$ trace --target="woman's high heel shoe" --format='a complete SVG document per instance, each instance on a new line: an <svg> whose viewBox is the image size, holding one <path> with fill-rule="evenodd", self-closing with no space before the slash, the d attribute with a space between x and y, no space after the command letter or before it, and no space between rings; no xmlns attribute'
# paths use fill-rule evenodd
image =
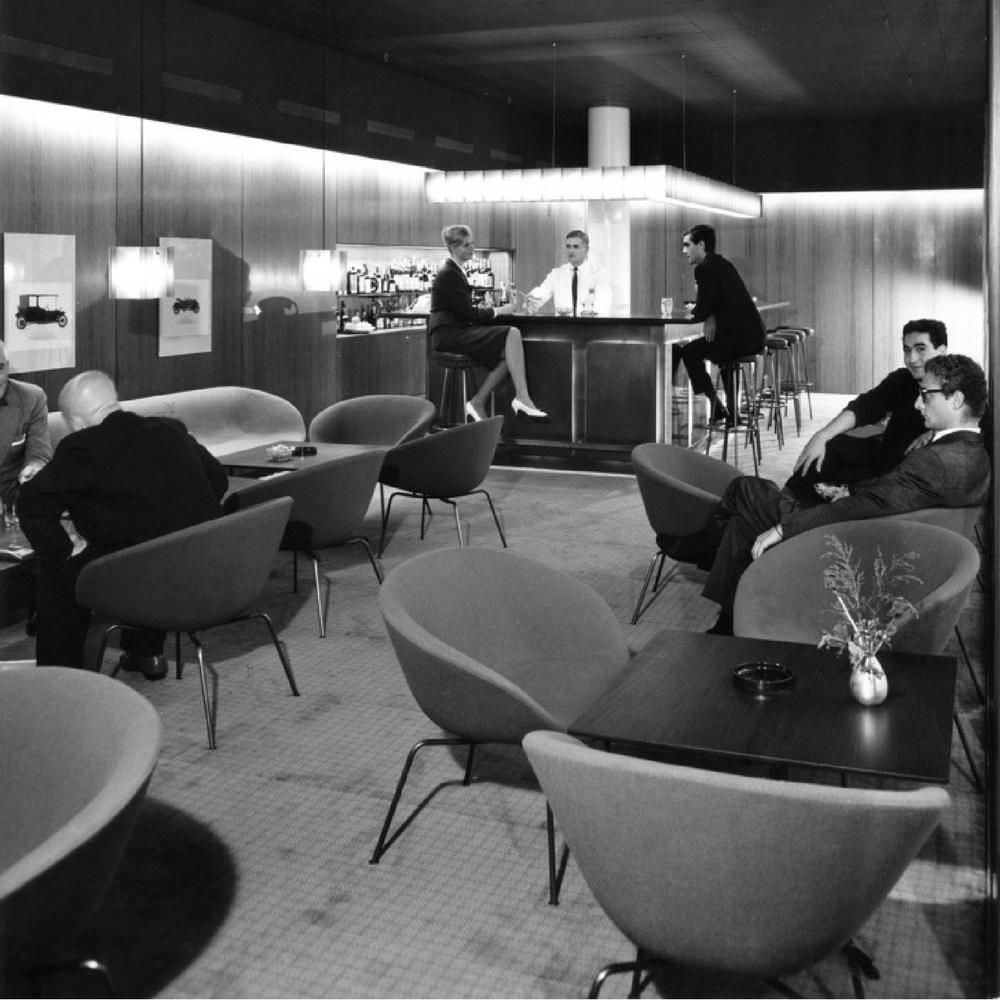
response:
<svg viewBox="0 0 1000 1000"><path fill-rule="evenodd" d="M467 420L470 419L475 422L478 422L484 419L475 408L472 402L466 402L464 409L464 413Z"/></svg>
<svg viewBox="0 0 1000 1000"><path fill-rule="evenodd" d="M546 412L534 407L530 407L515 398L511 403L511 408L515 415L522 413L528 417L537 418L543 418L547 416Z"/></svg>

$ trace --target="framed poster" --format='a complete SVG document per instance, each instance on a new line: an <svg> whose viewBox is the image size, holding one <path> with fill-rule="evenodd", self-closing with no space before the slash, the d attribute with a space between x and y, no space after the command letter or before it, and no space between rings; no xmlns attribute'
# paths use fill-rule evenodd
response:
<svg viewBox="0 0 1000 1000"><path fill-rule="evenodd" d="M159 357L163 357L212 352L212 239L161 237L158 244L163 248L172 248L174 263L174 295L159 299Z"/></svg>
<svg viewBox="0 0 1000 1000"><path fill-rule="evenodd" d="M13 234L8 232L4 237L4 338L12 371L16 373L75 367L76 304L75 289L75 235Z"/></svg>

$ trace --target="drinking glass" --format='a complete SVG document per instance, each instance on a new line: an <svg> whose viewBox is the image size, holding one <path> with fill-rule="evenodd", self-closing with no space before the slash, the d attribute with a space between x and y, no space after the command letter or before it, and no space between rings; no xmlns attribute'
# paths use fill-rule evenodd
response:
<svg viewBox="0 0 1000 1000"><path fill-rule="evenodd" d="M663 297L661 300L661 317L669 317L673 311L673 297Z"/></svg>

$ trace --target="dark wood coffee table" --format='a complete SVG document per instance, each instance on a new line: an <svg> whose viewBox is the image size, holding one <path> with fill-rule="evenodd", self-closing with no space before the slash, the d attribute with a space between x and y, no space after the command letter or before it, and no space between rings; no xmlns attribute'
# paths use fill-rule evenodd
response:
<svg viewBox="0 0 1000 1000"><path fill-rule="evenodd" d="M264 445L218 456L219 461L231 476L260 476L274 473L304 469L338 460L361 453L375 450L386 451L384 446L352 444L318 443L283 440L272 442L293 445L305 445L316 448L316 455L297 456L285 461L274 461L268 456L267 448L271 445Z"/></svg>
<svg viewBox="0 0 1000 1000"><path fill-rule="evenodd" d="M581 738L612 741L640 751L687 751L719 763L747 760L782 766L794 765L944 784L949 780L956 669L954 657L879 652L889 679L889 696L881 706L862 707L849 692L849 666L845 657L809 645L664 630L651 639L611 688L569 727L570 734ZM737 689L732 680L733 669L744 662L759 660L780 662L795 672L795 683L763 698Z"/></svg>

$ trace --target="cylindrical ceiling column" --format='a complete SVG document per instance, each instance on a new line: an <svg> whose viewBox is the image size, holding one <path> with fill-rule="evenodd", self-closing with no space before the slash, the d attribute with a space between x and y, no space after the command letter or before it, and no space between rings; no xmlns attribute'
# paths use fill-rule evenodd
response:
<svg viewBox="0 0 1000 1000"><path fill-rule="evenodd" d="M590 201L587 205L587 227L592 255L596 263L605 268L612 288L612 314L622 316L631 314L630 221L630 207L628 201ZM630 165L630 109L611 105L588 108L588 167L621 167Z"/></svg>
<svg viewBox="0 0 1000 1000"><path fill-rule="evenodd" d="M588 108L588 163L589 167L630 166L630 109L616 106L600 106Z"/></svg>

